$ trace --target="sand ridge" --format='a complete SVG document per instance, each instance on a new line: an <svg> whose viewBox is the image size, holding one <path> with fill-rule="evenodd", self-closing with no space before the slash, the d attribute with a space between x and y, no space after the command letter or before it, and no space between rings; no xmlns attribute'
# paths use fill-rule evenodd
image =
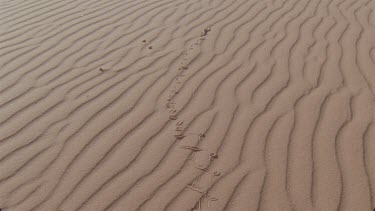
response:
<svg viewBox="0 0 375 211"><path fill-rule="evenodd" d="M371 210L375 208L375 58L375 1L369 0L125 0L103 1L15 0L0 2L0 207L3 211L50 210L151 210L282 210Z"/></svg>

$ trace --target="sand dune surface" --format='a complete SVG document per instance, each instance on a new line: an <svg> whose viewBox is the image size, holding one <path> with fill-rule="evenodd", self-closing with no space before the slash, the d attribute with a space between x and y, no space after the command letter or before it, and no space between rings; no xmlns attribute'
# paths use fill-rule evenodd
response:
<svg viewBox="0 0 375 211"><path fill-rule="evenodd" d="M375 0L369 0L79 0L5 0L0 2L0 206L3 211L91 211L95 210L134 211L179 211L190 210L213 211L223 210L246 211L369 211L375 208Z"/></svg>

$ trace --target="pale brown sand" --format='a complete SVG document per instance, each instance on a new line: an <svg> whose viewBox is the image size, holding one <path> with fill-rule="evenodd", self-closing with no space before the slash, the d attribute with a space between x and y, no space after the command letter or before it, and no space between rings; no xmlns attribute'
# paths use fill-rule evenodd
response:
<svg viewBox="0 0 375 211"><path fill-rule="evenodd" d="M375 208L375 0L100 0L26 0L3 0L0 4L0 206L4 211L142 210L153 211L165 210L181 211L194 209L210 211L225 210L301 211L320 210L366 211Z"/></svg>

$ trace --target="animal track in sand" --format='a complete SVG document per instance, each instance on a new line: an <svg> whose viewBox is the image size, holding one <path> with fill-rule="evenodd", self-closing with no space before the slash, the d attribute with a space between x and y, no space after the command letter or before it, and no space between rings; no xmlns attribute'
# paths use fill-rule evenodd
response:
<svg viewBox="0 0 375 211"><path fill-rule="evenodd" d="M174 102L173 100L175 96L179 93L181 88L184 81L183 79L184 79L188 72L187 71L189 68L189 61L188 57L189 55L189 51L194 50L196 45L197 46L201 46L200 45L203 40L200 38L195 41L194 45L190 45L190 47L186 50L182 52L182 56L181 60L183 60L180 62L181 66L178 69L179 72L175 78L173 83L172 86L172 90L169 94L167 101L168 101L165 107L174 109ZM206 28L203 33L204 35L205 37L210 30L209 28Z"/></svg>
<svg viewBox="0 0 375 211"><path fill-rule="evenodd" d="M208 191L206 191L202 190L202 187L198 186L198 184L200 181L201 176L200 176L191 184L186 186L189 188L194 191L199 193L201 196L199 200L195 203L191 210L195 210L197 209L200 211L202 207L202 197L206 198L208 199L207 204L207 210L208 210L210 206L210 202L215 201L219 200L218 199L217 197L214 197L209 194ZM214 172L214 176L216 176L220 175L220 173Z"/></svg>
<svg viewBox="0 0 375 211"><path fill-rule="evenodd" d="M172 90L169 95L166 106L169 109L175 110L175 103L174 99L181 89L184 82L185 77L188 73L189 67L189 52L195 49L196 46L200 46L201 42L205 40L205 36L212 30L208 27L203 30L200 37L199 37L194 44L190 45L188 49L183 52L180 64L182 65L178 68L179 74L175 78ZM204 172L208 174L209 170L208 165L215 159L219 156L214 152L210 152L209 150L203 149L197 146L191 145L184 145L179 148L182 150L189 150L193 153L200 153L204 152L208 153L208 164L200 164L196 162L193 158L190 157L187 159L193 161L193 167ZM209 208L210 202L218 200L216 197L211 197L208 193L204 191L199 187L196 186L199 181L199 177L196 182L195 180L191 185L188 185L189 188L201 194L201 197L191 210L197 209L201 210L202 197L208 198L207 205L207 209ZM182 133L187 128L183 128L184 120L179 120L175 126L175 131L180 133L173 135L177 140L181 140L188 136L192 135L196 135L199 143L206 135L203 133ZM219 171L215 171L209 181L209 186L210 186L214 177L220 176L221 172Z"/></svg>
<svg viewBox="0 0 375 211"><path fill-rule="evenodd" d="M201 37L203 37L207 35L211 30L210 27L206 27L201 34Z"/></svg>

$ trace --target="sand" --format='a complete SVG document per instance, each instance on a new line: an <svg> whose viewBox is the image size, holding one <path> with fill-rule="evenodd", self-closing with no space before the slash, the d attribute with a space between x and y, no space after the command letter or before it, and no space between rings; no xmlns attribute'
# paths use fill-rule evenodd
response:
<svg viewBox="0 0 375 211"><path fill-rule="evenodd" d="M371 0L77 0L2 0L0 5L0 208L4 211L82 211L105 210L180 211L191 210L214 211L222 210L297 211L364 211L375 209L375 1Z"/></svg>

